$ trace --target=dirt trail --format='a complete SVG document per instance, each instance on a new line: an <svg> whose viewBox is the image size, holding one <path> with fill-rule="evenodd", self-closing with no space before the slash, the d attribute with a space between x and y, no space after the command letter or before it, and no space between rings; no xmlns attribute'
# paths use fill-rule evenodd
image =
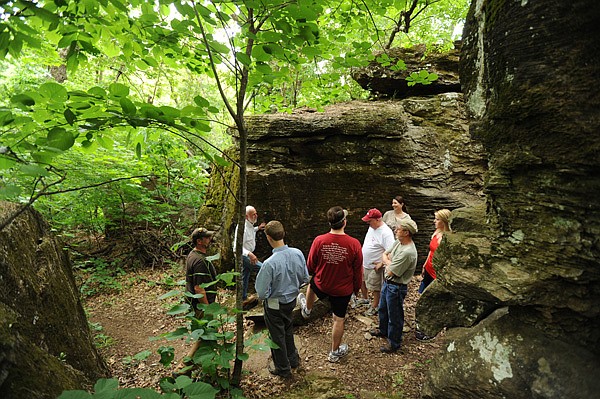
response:
<svg viewBox="0 0 600 399"><path fill-rule="evenodd" d="M266 398L281 395L301 389L316 392L325 385L333 384L325 389L329 392L338 392L342 397L371 398L378 392L383 395L401 394L404 399L419 398L425 373L431 360L443 345L443 334L428 342L417 341L414 336L414 305L417 298L417 281L413 278L405 304L406 320L412 331L405 333L402 350L394 354L382 354L378 348L385 342L379 338L366 339L367 330L375 325L377 318L364 316L365 307L349 309L343 342L349 343L350 353L337 364L331 364L326 360L330 345L331 317L326 317L296 329L296 338L301 356L301 366L294 373L294 377L287 381L270 375L266 369L269 352L250 352L250 359L244 363L245 375L242 384L246 398ZM151 338L173 330L181 325L181 321L165 313L175 299L168 301L158 300L159 296L172 289L159 283L164 279L164 272L159 270L149 271L125 277L131 283L118 294L103 294L86 300L90 321L101 326L97 341L106 343L112 340L112 344L100 349L114 377L119 379L121 387L149 387L158 389L159 379L169 375L176 365L166 370L160 363L156 350L161 346L174 346L176 359L181 359L190 345L182 341L151 340ZM246 321L246 334L263 331L262 326ZM132 358L143 350L149 350L153 353L149 358L139 361ZM226 292L221 295L221 301L231 301L230 293Z"/></svg>

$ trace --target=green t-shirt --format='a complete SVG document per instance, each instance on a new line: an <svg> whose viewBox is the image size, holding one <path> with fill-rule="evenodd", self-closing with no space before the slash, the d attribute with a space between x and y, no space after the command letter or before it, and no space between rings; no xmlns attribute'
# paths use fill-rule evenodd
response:
<svg viewBox="0 0 600 399"><path fill-rule="evenodd" d="M408 284L415 272L417 261L417 251L414 242L404 245L401 244L397 239L390 250L386 251L390 256L391 260L391 264L386 268L385 278L397 283L404 284ZM390 278L388 278L388 271L391 271L394 275Z"/></svg>

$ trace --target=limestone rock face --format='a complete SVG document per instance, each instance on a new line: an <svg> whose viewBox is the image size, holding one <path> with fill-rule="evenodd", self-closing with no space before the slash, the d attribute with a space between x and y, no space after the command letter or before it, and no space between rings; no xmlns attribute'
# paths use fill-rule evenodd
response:
<svg viewBox="0 0 600 399"><path fill-rule="evenodd" d="M411 48L390 48L386 53L392 64L384 66L378 62L373 61L366 67L357 69L351 76L360 84L363 89L368 90L380 98L404 98L429 95L450 92L461 92L460 86L458 62L460 53L460 45L456 42L457 49L441 53L434 51L426 51L425 45L418 45ZM406 79L412 73L418 73L423 70L438 75L438 79L427 85L419 84L410 87ZM390 67L395 65L400 59L405 63L406 69L394 70Z"/></svg>
<svg viewBox="0 0 600 399"><path fill-rule="evenodd" d="M360 220L369 209L375 207L384 212L391 209L391 199L402 194L408 207L408 211L420 227L415 239L422 263L427 254L430 237L433 231L433 211L445 207L453 209L481 202L483 177L486 166L481 147L471 141L465 124L462 97L459 93L445 93L433 96L412 98L399 101L351 102L326 108L324 112L302 112L291 114L274 114L251 116L247 121L249 130L248 203L254 205L259 213L259 221L280 220L287 230L286 242L307 254L313 239L318 235L329 231L325 213L331 206L339 205L348 209L349 215L346 232L362 241L369 226ZM272 251L260 232L257 236L257 256L264 258ZM228 271L232 266L230 248L222 248L222 268ZM232 236L234 226L224 225L222 231ZM210 223L219 220L220 216L214 215L205 219ZM231 210L231 206L224 201L219 210Z"/></svg>
<svg viewBox="0 0 600 399"><path fill-rule="evenodd" d="M469 111L472 136L484 144L489 162L489 173L485 186L487 205L485 216L469 223L469 231L447 236L436 253L434 265L438 271L438 281L424 293L417 307L417 319L426 334L434 334L443 327L462 325L469 328L448 332L453 336L445 353L433 362L425 398L469 397L474 398L518 397L529 398L597 397L600 369L596 366L600 351L600 208L596 199L600 190L600 102L598 81L590 78L600 73L600 35L595 26L600 18L600 3L593 1L512 2L490 0L473 2L467 19L461 62L461 81ZM473 318L457 318L465 298L497 308L506 308L507 314L482 325L476 324L490 312L483 310ZM492 356L482 356L482 349L474 350L473 342L493 344L486 349ZM451 308L442 313L435 308L442 302ZM465 211L459 218L465 221L465 215L481 213ZM498 365L496 354L505 359Z"/></svg>
<svg viewBox="0 0 600 399"><path fill-rule="evenodd" d="M68 258L60 245L51 234L48 226L34 210L27 210L0 233L0 398L55 398L65 389L79 389L107 375L107 369L93 345L88 325L74 280ZM0 201L0 219L18 209L16 205Z"/></svg>

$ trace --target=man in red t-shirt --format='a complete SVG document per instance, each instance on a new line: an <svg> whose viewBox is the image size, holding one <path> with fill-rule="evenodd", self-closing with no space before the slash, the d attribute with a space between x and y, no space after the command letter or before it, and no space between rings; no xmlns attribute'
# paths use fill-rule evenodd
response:
<svg viewBox="0 0 600 399"><path fill-rule="evenodd" d="M348 212L338 206L328 209L327 216L331 231L316 237L311 246L307 261L307 268L312 277L306 295L300 293L298 300L302 309L302 316L308 319L316 298L322 299L329 298L333 314L332 345L328 358L329 362L338 362L340 358L348 353L348 345L341 342L344 331L344 322L348 304L353 293L357 294L362 286L363 270L362 248L360 242L344 232Z"/></svg>

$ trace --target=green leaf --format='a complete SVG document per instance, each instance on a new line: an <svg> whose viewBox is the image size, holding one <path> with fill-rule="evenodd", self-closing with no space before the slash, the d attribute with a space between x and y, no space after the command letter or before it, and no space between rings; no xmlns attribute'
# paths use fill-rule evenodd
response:
<svg viewBox="0 0 600 399"><path fill-rule="evenodd" d="M180 376L175 380L175 384L178 389L182 389L193 383L193 381L190 377L184 376Z"/></svg>
<svg viewBox="0 0 600 399"><path fill-rule="evenodd" d="M152 389L148 388L125 388L120 390L114 395L114 399L157 399L162 398L160 394Z"/></svg>
<svg viewBox="0 0 600 399"><path fill-rule="evenodd" d="M7 49L9 44L11 35L9 35L11 34L7 31L0 33L0 49Z"/></svg>
<svg viewBox="0 0 600 399"><path fill-rule="evenodd" d="M317 56L321 54L321 50L316 47L306 47L302 48L302 53L311 58Z"/></svg>
<svg viewBox="0 0 600 399"><path fill-rule="evenodd" d="M236 52L235 56L238 61L245 66L248 67L251 65L251 61L250 57L246 54L241 52Z"/></svg>
<svg viewBox="0 0 600 399"><path fill-rule="evenodd" d="M165 334L164 333L164 337L169 340L178 339L184 337L188 332L187 328L182 327L172 331Z"/></svg>
<svg viewBox="0 0 600 399"><path fill-rule="evenodd" d="M55 127L48 132L47 137L47 146L59 149L60 150L65 151L74 146L75 140L72 134L63 128Z"/></svg>
<svg viewBox="0 0 600 399"><path fill-rule="evenodd" d="M22 191L20 187L13 185L8 184L4 186L0 186L0 198L6 199L10 199L18 197L21 193Z"/></svg>
<svg viewBox="0 0 600 399"><path fill-rule="evenodd" d="M9 53L12 57L17 58L21 55L22 46L23 44L22 36L23 35L19 34L18 35L14 35L13 39L9 44L8 49Z"/></svg>
<svg viewBox="0 0 600 399"><path fill-rule="evenodd" d="M63 113L63 114L66 120L69 123L72 127L77 118L75 114L68 108L67 107Z"/></svg>
<svg viewBox="0 0 600 399"><path fill-rule="evenodd" d="M214 399L216 395L219 391L208 384L204 382L194 382L188 385L183 388L184 393L188 395L190 398L201 399Z"/></svg>
<svg viewBox="0 0 600 399"><path fill-rule="evenodd" d="M180 114L180 110L177 109L173 107L167 106L163 106L159 107L159 109L164 115L165 116L171 119L179 118Z"/></svg>
<svg viewBox="0 0 600 399"><path fill-rule="evenodd" d="M97 150L98 144L96 141L84 140L81 144L83 150L87 153L92 153Z"/></svg>
<svg viewBox="0 0 600 399"><path fill-rule="evenodd" d="M231 162L227 160L219 155L215 155L214 158L215 161L217 165L224 167L231 165Z"/></svg>
<svg viewBox="0 0 600 399"><path fill-rule="evenodd" d="M25 174L26 175L34 177L47 176L49 175L48 171L44 168L34 164L21 164L19 168L21 172Z"/></svg>
<svg viewBox="0 0 600 399"><path fill-rule="evenodd" d="M135 115L137 110L136 107L133 102L126 97L122 97L119 101L120 104L124 114L126 115L133 116Z"/></svg>
<svg viewBox="0 0 600 399"><path fill-rule="evenodd" d="M151 356L152 352L149 350L143 350L145 351L141 351L134 355L133 359L140 361L144 360Z"/></svg>
<svg viewBox="0 0 600 399"><path fill-rule="evenodd" d="M34 105L35 105L35 101L31 96L24 94L17 94L11 98L11 102L17 104L15 105L20 105L24 107L30 107Z"/></svg>
<svg viewBox="0 0 600 399"><path fill-rule="evenodd" d="M94 96L101 98L106 98L106 92L103 88L96 86L95 86L88 90L88 93Z"/></svg>
<svg viewBox="0 0 600 399"><path fill-rule="evenodd" d="M111 96L118 97L125 97L129 95L129 88L126 86L122 84L118 83L112 83L109 87L109 93Z"/></svg>
<svg viewBox="0 0 600 399"><path fill-rule="evenodd" d="M48 82L41 85L38 90L40 94L44 97L52 100L58 102L65 102L68 98L68 93L66 88L59 84L54 82Z"/></svg>
<svg viewBox="0 0 600 399"><path fill-rule="evenodd" d="M45 21L51 24L54 23L60 22L60 20L59 16L50 11L45 8L40 7L36 7L34 6L32 11L36 14L36 16Z"/></svg>
<svg viewBox="0 0 600 399"><path fill-rule="evenodd" d="M0 111L0 126L5 126L10 124L15 121L15 118L11 111Z"/></svg>
<svg viewBox="0 0 600 399"><path fill-rule="evenodd" d="M96 394L104 392L108 392L117 390L118 388L118 380L116 379L99 379L94 386L94 390Z"/></svg>
<svg viewBox="0 0 600 399"><path fill-rule="evenodd" d="M16 165L16 161L11 158L6 157L4 156L0 156L0 169L9 169Z"/></svg>
<svg viewBox="0 0 600 399"><path fill-rule="evenodd" d="M172 297L181 295L181 290L172 290L160 296L159 297L158 299L163 300ZM1 157L0 160L2 159Z"/></svg>
<svg viewBox="0 0 600 399"><path fill-rule="evenodd" d="M97 139L99 145L108 150L112 150L114 147L114 142L110 137L102 136L98 136Z"/></svg>
<svg viewBox="0 0 600 399"><path fill-rule="evenodd" d="M31 155L34 161L40 164L48 164L52 163L54 157L55 157L63 151L60 151L60 150L52 148L49 147L48 150L44 151L40 151L32 153Z"/></svg>
<svg viewBox="0 0 600 399"><path fill-rule="evenodd" d="M170 315L175 315L189 312L190 310L190 305L188 304L179 304L174 306L166 313Z"/></svg>
<svg viewBox="0 0 600 399"><path fill-rule="evenodd" d="M209 106L210 104L210 102L206 99L204 97L197 95L199 96L194 97L194 102L200 107L204 108Z"/></svg>
<svg viewBox="0 0 600 399"><path fill-rule="evenodd" d="M252 50L252 57L256 60L254 61L267 62L272 58L271 52L272 54L272 51L270 47L262 45L257 45L259 46L255 46ZM266 49L264 48L267 47Z"/></svg>
<svg viewBox="0 0 600 399"><path fill-rule="evenodd" d="M161 346L157 351L160 356L161 356L160 361L161 364L166 367L173 361L175 356L175 352L173 347L167 347Z"/></svg>
<svg viewBox="0 0 600 399"><path fill-rule="evenodd" d="M66 391L62 392L58 399L91 399L92 395L89 393L85 391L79 390L72 390L70 391Z"/></svg>
<svg viewBox="0 0 600 399"><path fill-rule="evenodd" d="M136 158L141 159L141 143L138 142L135 147Z"/></svg>
<svg viewBox="0 0 600 399"><path fill-rule="evenodd" d="M73 53L67 57L67 71L71 73L75 73L77 71L79 64L79 60L78 55L77 53Z"/></svg>

